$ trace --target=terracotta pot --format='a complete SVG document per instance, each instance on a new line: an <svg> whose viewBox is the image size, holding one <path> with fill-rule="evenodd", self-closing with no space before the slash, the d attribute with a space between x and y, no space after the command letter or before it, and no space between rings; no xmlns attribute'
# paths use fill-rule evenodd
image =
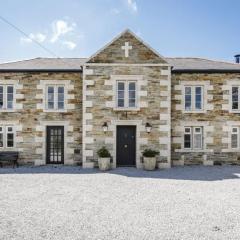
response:
<svg viewBox="0 0 240 240"><path fill-rule="evenodd" d="M144 157L143 160L143 165L145 170L155 170L156 166L156 157Z"/></svg>
<svg viewBox="0 0 240 240"><path fill-rule="evenodd" d="M98 165L100 170L105 171L109 170L110 168L110 158L98 158Z"/></svg>

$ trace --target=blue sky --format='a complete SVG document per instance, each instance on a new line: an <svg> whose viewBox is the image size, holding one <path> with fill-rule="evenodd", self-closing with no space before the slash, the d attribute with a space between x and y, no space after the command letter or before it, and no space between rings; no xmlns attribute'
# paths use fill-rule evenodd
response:
<svg viewBox="0 0 240 240"><path fill-rule="evenodd" d="M32 39L37 41L60 57L87 57L91 55L125 29L129 28L164 56L177 57L203 57L222 60L233 61L233 55L240 52L240 32L239 28L240 18L240 0L234 0L114 0L43 0L39 1L27 0L1 0L0 15L27 33L28 37L21 34L0 19L1 36L0 41L0 62L11 61L39 57L52 57L52 55L42 49L34 43Z"/></svg>

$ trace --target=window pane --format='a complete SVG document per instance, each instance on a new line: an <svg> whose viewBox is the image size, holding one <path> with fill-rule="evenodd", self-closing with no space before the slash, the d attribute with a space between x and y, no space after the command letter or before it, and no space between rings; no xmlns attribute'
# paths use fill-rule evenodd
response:
<svg viewBox="0 0 240 240"><path fill-rule="evenodd" d="M64 109L64 102L58 102L58 109Z"/></svg>
<svg viewBox="0 0 240 240"><path fill-rule="evenodd" d="M61 87L58 87L58 93L62 93L63 95L64 91L64 87L63 86L59 86Z"/></svg>
<svg viewBox="0 0 240 240"><path fill-rule="evenodd" d="M135 86L136 86L135 82L131 82L133 83L129 83L129 90L134 90L135 92Z"/></svg>
<svg viewBox="0 0 240 240"><path fill-rule="evenodd" d="M124 96L124 91L118 91L118 98L122 98L123 100Z"/></svg>
<svg viewBox="0 0 240 240"><path fill-rule="evenodd" d="M202 134L194 134L194 148L198 149L202 148Z"/></svg>
<svg viewBox="0 0 240 240"><path fill-rule="evenodd" d="M238 87L232 87L232 109L238 109Z"/></svg>
<svg viewBox="0 0 240 240"><path fill-rule="evenodd" d="M132 99L132 98L135 99L135 95L137 95L135 93L137 92L133 91L129 91L129 98Z"/></svg>
<svg viewBox="0 0 240 240"><path fill-rule="evenodd" d="M0 133L0 147L3 147L3 133Z"/></svg>
<svg viewBox="0 0 240 240"><path fill-rule="evenodd" d="M190 110L191 108L191 87L185 87L185 110Z"/></svg>
<svg viewBox="0 0 240 240"><path fill-rule="evenodd" d="M53 109L54 107L54 102L50 102L49 100L48 105L48 109Z"/></svg>
<svg viewBox="0 0 240 240"><path fill-rule="evenodd" d="M58 87L58 109L64 109L64 87Z"/></svg>
<svg viewBox="0 0 240 240"><path fill-rule="evenodd" d="M202 109L202 87L196 87L195 90L195 108L198 109Z"/></svg>
<svg viewBox="0 0 240 240"><path fill-rule="evenodd" d="M231 137L231 147L234 148L238 148L238 134L232 134Z"/></svg>
<svg viewBox="0 0 240 240"><path fill-rule="evenodd" d="M10 101L7 102L7 107L8 109L12 109L13 107L13 102L12 101L8 102Z"/></svg>
<svg viewBox="0 0 240 240"><path fill-rule="evenodd" d="M8 86L7 88L7 92L8 94L11 93L13 94L13 86Z"/></svg>
<svg viewBox="0 0 240 240"><path fill-rule="evenodd" d="M185 94L190 94L191 96L191 87L185 87Z"/></svg>
<svg viewBox="0 0 240 240"><path fill-rule="evenodd" d="M129 107L135 107L136 106L135 99L129 99Z"/></svg>
<svg viewBox="0 0 240 240"><path fill-rule="evenodd" d="M13 86L7 86L7 107L8 109L12 109L13 107Z"/></svg>
<svg viewBox="0 0 240 240"><path fill-rule="evenodd" d="M50 86L48 88L48 93L54 93L54 87Z"/></svg>
<svg viewBox="0 0 240 240"><path fill-rule="evenodd" d="M3 107L3 86L0 86L0 109L4 108Z"/></svg>
<svg viewBox="0 0 240 240"><path fill-rule="evenodd" d="M184 148L191 148L191 135L189 134L185 134L184 137Z"/></svg>
<svg viewBox="0 0 240 240"><path fill-rule="evenodd" d="M124 99L118 99L118 107L124 107Z"/></svg>
<svg viewBox="0 0 240 240"><path fill-rule="evenodd" d="M47 95L48 102L48 106L47 104L48 109L54 109L54 87L50 86L48 88L48 97Z"/></svg>
<svg viewBox="0 0 240 240"><path fill-rule="evenodd" d="M14 145L14 138L13 140L14 136L13 133L8 133L7 136L7 147L13 147Z"/></svg>
<svg viewBox="0 0 240 240"><path fill-rule="evenodd" d="M118 90L124 90L124 83L122 82L118 82Z"/></svg>

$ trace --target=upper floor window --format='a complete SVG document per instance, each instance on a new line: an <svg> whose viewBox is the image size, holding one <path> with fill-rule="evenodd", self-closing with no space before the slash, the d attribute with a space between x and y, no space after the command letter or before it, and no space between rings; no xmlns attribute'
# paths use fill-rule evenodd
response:
<svg viewBox="0 0 240 240"><path fill-rule="evenodd" d="M0 110L6 110L10 109L9 110L13 109L14 93L14 89L13 85L0 85Z"/></svg>
<svg viewBox="0 0 240 240"><path fill-rule="evenodd" d="M202 149L203 145L203 128L201 127L185 127L184 132L184 148L187 149Z"/></svg>
<svg viewBox="0 0 240 240"><path fill-rule="evenodd" d="M137 107L136 94L136 82L134 81L117 81L117 107L120 108L135 108Z"/></svg>
<svg viewBox="0 0 240 240"><path fill-rule="evenodd" d="M232 89L232 110L240 110L240 99L239 95L240 91L240 87L238 86L233 86Z"/></svg>
<svg viewBox="0 0 240 240"><path fill-rule="evenodd" d="M201 86L185 86L185 110L188 111L196 111L203 110L203 87Z"/></svg>
<svg viewBox="0 0 240 240"><path fill-rule="evenodd" d="M46 108L49 110L63 110L65 106L64 105L64 86L60 85L50 85L48 86L47 87L46 105Z"/></svg>
<svg viewBox="0 0 240 240"><path fill-rule="evenodd" d="M0 126L0 148L13 148L14 146L14 130L13 126Z"/></svg>

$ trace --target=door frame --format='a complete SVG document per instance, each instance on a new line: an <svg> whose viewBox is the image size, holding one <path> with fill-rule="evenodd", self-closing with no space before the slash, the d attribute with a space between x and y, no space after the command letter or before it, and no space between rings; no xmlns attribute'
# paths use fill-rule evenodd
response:
<svg viewBox="0 0 240 240"><path fill-rule="evenodd" d="M46 160L46 164L64 164L65 160L65 143L64 145L65 141L65 127L62 125L47 125L46 128L46 150L45 148L46 154L45 152ZM48 145L49 138L48 135L48 129L51 128L55 128L53 127L60 128L61 126L62 130L62 134L64 134L60 137L62 137L61 141L63 141L62 150L62 156L63 154L62 159L64 159L60 162L55 162L51 163L48 159L49 155L48 157L48 150L49 152Z"/></svg>
<svg viewBox="0 0 240 240"><path fill-rule="evenodd" d="M117 167L121 167L122 166L118 165L117 161L118 149L118 129L122 127L127 127L132 128L136 131L133 132L135 132L134 136L135 135L134 143L135 147L134 162L134 164L132 165L125 165L128 166L136 166L136 136L137 128L136 130L137 126L135 125L116 125L116 163Z"/></svg>
<svg viewBox="0 0 240 240"><path fill-rule="evenodd" d="M115 168L117 167L116 161L117 157L117 126L125 126L123 125L130 126L136 126L136 166L138 168L142 168L143 165L141 161L140 142L140 131L144 131L145 129L145 128L142 123L142 120L112 120L111 123L111 129L113 132L113 154L112 152L113 158L113 162L112 167Z"/></svg>

